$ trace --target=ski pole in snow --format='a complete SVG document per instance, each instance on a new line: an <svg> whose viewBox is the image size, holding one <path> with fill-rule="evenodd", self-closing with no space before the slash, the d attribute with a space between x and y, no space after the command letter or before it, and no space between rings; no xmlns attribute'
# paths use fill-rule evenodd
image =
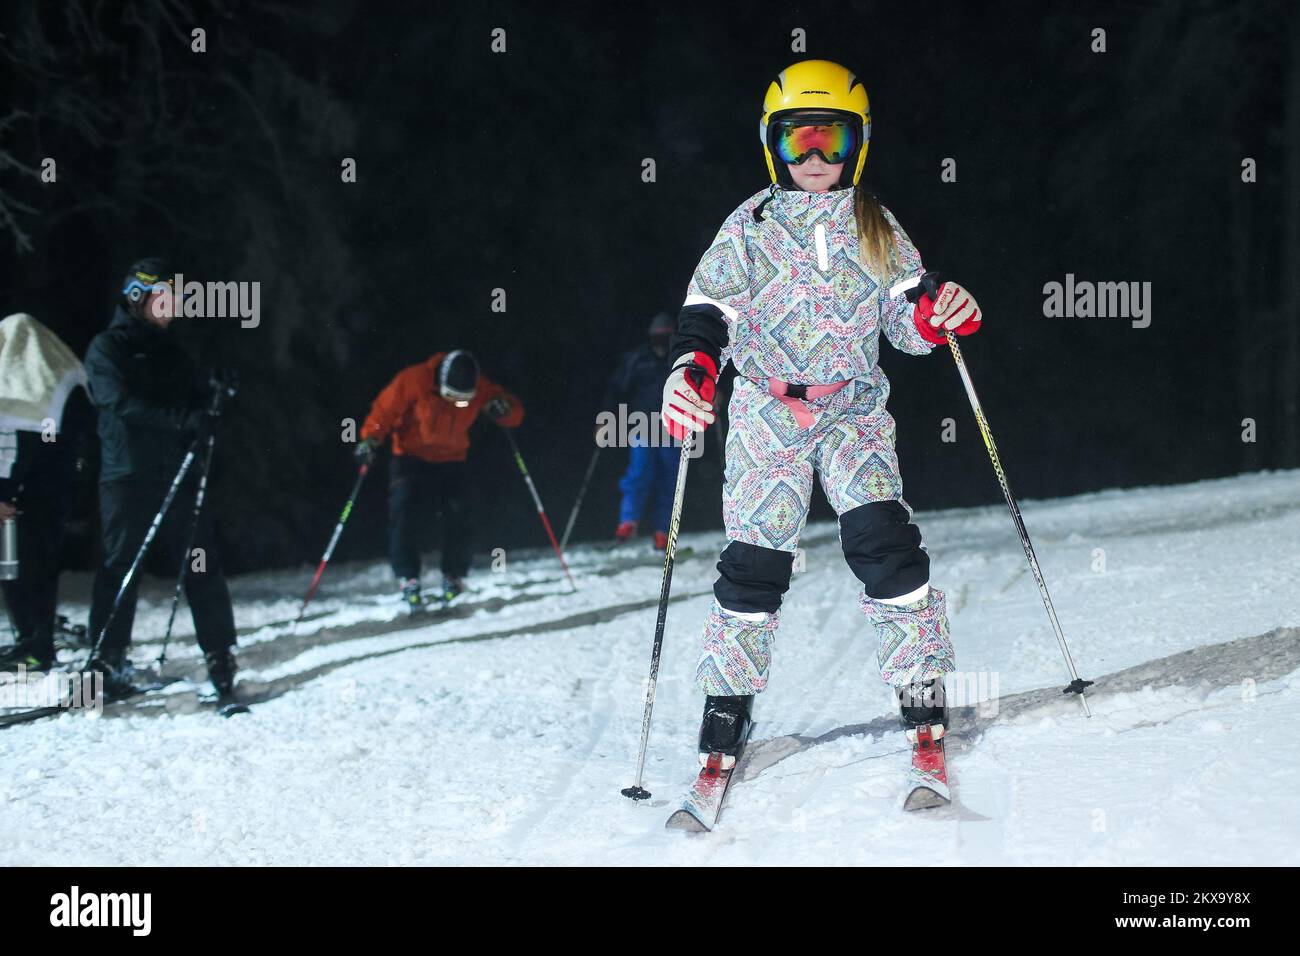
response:
<svg viewBox="0 0 1300 956"><path fill-rule="evenodd" d="M349 517L369 469L369 462L360 465L355 483L339 517L321 560L305 595L298 615L294 622L295 626L302 621L309 603L313 598L326 567L331 558L346 523Z"/></svg>
<svg viewBox="0 0 1300 956"><path fill-rule="evenodd" d="M215 434L209 432L206 449L186 544L181 554L180 567L174 592L169 618L157 664L160 675L164 665L168 648L188 563L191 559L191 554L203 503L215 445Z"/></svg>
<svg viewBox="0 0 1300 956"><path fill-rule="evenodd" d="M650 669L647 687L635 781L632 786L621 791L623 795L634 800L647 800L652 794L643 787L643 775L656 690L671 582L684 497L684 492L688 463L695 437L694 432L688 432L683 441L676 483L671 518L669 527Z"/></svg>
<svg viewBox="0 0 1300 956"><path fill-rule="evenodd" d="M574 504L563 535L560 540L560 550L564 551L575 524L578 513L588 487L595 470L600 451L599 445L592 455L576 500Z"/></svg>
<svg viewBox="0 0 1300 956"><path fill-rule="evenodd" d="M1071 681L1062 693L1078 695L1086 716L1091 717L1091 711L1083 691L1094 682L1080 679L1056 613L1042 572L1016 500L1010 488L987 420L984 414L954 334L948 331L946 337L998 481L1011 514L1031 571L1038 587L1065 661ZM926 285L932 298L937 298L937 288L930 288L932 281Z"/></svg>
<svg viewBox="0 0 1300 956"><path fill-rule="evenodd" d="M515 439L510 429L502 427L503 432L509 441L515 461L528 487L540 518L563 570L572 588L576 593L576 584L571 575L563 554L563 550L557 541L532 478L527 469Z"/></svg>
<svg viewBox="0 0 1300 956"><path fill-rule="evenodd" d="M208 410L210 417L206 437L202 439L207 444L186 543L181 553L180 566L168 622L157 664L160 675L164 665L187 567L190 561L204 499L214 453L216 436L215 424L227 400L232 399L238 392L238 375L235 370L213 371L210 380L211 397Z"/></svg>
<svg viewBox="0 0 1300 956"><path fill-rule="evenodd" d="M122 580L107 618L94 641L87 663L95 659L123 601L124 596L131 585L185 477L188 473L195 459L199 439L195 439L191 444L141 544L131 565Z"/></svg>

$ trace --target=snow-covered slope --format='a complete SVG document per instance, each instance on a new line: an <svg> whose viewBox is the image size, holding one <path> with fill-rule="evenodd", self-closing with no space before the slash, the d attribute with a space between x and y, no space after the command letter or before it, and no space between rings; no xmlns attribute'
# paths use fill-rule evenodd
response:
<svg viewBox="0 0 1300 956"><path fill-rule="evenodd" d="M655 798L638 806L619 795L634 769L660 568L638 548L578 549L572 561L581 591L570 595L553 559L540 554L473 575L465 606L416 628L398 618L383 565L330 569L314 617L295 634L273 622L292 618L306 576L282 572L234 582L246 688L258 699L253 716L224 720L193 708L187 683L153 709L99 718L76 713L0 731L0 864L67 863L761 863L850 864L959 863L1300 864L1299 742L1283 729L1300 719L1300 632L1277 630L1300 626L1300 471L1160 488L1105 492L1022 507L1080 671L1096 681L1091 721L1056 691L1066 682L1059 651L1003 507L918 514L932 557L935 583L948 592L960 666L998 699L961 714L949 750L955 805L911 815L897 809L907 754L873 664L875 650L832 524L808 528L805 565L787 597L770 689L757 703L754 754L714 834L695 836L663 831L663 820L692 776L701 697L691 682L698 633L709 599L718 535L687 533L674 584L646 781ZM136 661L154 656L167 611L166 585L147 589L137 621ZM199 673L186 619L174 650L177 672Z"/></svg>

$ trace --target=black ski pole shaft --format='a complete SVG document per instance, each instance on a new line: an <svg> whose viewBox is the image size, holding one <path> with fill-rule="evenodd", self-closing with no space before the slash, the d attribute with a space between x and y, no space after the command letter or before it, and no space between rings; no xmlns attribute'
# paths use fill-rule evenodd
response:
<svg viewBox="0 0 1300 956"><path fill-rule="evenodd" d="M299 612L294 624L301 622L311 601L314 597L319 583L341 536L344 527L351 513L369 469L369 462L360 465L354 485L335 526L324 553L302 602Z"/></svg>
<svg viewBox="0 0 1300 956"><path fill-rule="evenodd" d="M123 601L125 595L132 583L184 479L195 460L198 441L196 438L191 444L140 546L130 567L121 582L109 614L93 644L88 662L95 659Z"/></svg>
<svg viewBox="0 0 1300 956"><path fill-rule="evenodd" d="M190 561L204 499L215 446L215 434L210 433L207 438L206 448L185 548L182 552L176 585L174 591L168 622L157 663L160 675L165 664L167 652L187 568Z"/></svg>
<svg viewBox="0 0 1300 956"><path fill-rule="evenodd" d="M596 467L601 448L598 446L592 454L585 475L569 517L564 533L561 538L559 546L561 551L565 550L576 521L577 516Z"/></svg>
<svg viewBox="0 0 1300 956"><path fill-rule="evenodd" d="M1071 682L1062 692L1078 694L1086 716L1091 717L1091 711L1084 692L1085 688L1093 683L1080 678L1073 660L1017 502L1011 490L989 426L954 334L948 331L946 337L1005 500L1011 514L1032 574L1036 582L1067 667Z"/></svg>
<svg viewBox="0 0 1300 956"><path fill-rule="evenodd" d="M535 485L530 474L527 469L516 441L510 429L502 428L510 444L514 458L529 490L542 523L555 553L568 580L573 591L578 590L567 565L563 552L556 538Z"/></svg>
<svg viewBox="0 0 1300 956"><path fill-rule="evenodd" d="M636 772L634 785L620 792L634 801L649 799L652 794L643 787L643 776L657 686L657 682L678 536L683 505L688 462L695 436L695 432L688 432L683 440L666 549L648 682L647 686Z"/></svg>

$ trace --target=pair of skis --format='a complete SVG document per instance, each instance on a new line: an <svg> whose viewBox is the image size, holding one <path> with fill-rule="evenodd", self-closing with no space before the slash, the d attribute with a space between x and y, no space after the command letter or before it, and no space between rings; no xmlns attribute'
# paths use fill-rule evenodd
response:
<svg viewBox="0 0 1300 956"><path fill-rule="evenodd" d="M165 677L155 673L143 672L139 675L148 679L141 683L133 683L129 692L103 696L102 707L120 711L129 711L144 703L159 700L158 692L183 681L181 677ZM66 713L83 711L65 698L60 704L0 713L0 729L17 724L34 722L49 717L56 717ZM209 707L221 717L227 718L240 714L252 713L250 707L235 695L208 695L196 690L194 696L201 708ZM61 669L61 673L71 673L66 669Z"/></svg>
<svg viewBox="0 0 1300 956"><path fill-rule="evenodd" d="M902 802L903 810L910 811L941 807L951 803L951 793L948 783L941 725L923 725L907 733L912 742L911 761ZM710 832L716 825L732 778L744 757L743 745L734 765L727 769L722 768L723 754L711 754L679 806L666 821L666 828L690 832Z"/></svg>
<svg viewBox="0 0 1300 956"><path fill-rule="evenodd" d="M47 718L55 718L65 713L76 712L65 706L46 706L23 711L0 714L0 729L19 724L31 723ZM197 699L200 708L212 707L213 712L224 718L251 713L250 706L236 699L209 698L199 695ZM105 706L128 711L147 700L156 699L152 693L146 691L129 697L122 697L106 702Z"/></svg>

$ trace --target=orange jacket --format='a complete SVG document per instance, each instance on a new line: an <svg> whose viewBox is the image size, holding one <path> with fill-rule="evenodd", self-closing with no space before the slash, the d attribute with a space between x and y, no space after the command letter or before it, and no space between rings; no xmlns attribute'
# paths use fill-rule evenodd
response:
<svg viewBox="0 0 1300 956"><path fill-rule="evenodd" d="M464 461L469 450L469 432L486 403L497 397L505 398L511 405L510 411L496 422L505 427L515 428L523 421L523 407L516 397L480 373L475 397L467 407L459 408L438 393L436 370L446 353L442 352L421 363L404 368L376 398L361 431L361 439L376 438L382 440L392 434L392 454L412 456L433 462Z"/></svg>

